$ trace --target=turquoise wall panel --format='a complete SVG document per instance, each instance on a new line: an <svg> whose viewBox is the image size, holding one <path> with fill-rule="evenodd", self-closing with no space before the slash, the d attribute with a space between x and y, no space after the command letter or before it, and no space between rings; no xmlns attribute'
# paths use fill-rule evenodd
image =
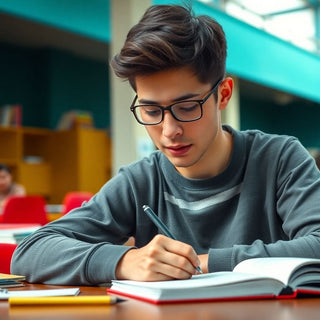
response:
<svg viewBox="0 0 320 320"><path fill-rule="evenodd" d="M62 51L54 50L48 51L48 76L50 80L48 81L49 89L47 105L48 107L50 123L49 125L52 129L56 127L61 116L65 111L76 110L89 111L93 116L95 127L103 129L110 127L110 108L109 103L110 99L109 90L109 72L108 65L102 62L92 60L73 55Z"/></svg>
<svg viewBox="0 0 320 320"><path fill-rule="evenodd" d="M289 103L286 105L281 105L264 101L253 97L248 97L240 96L241 112L241 123L240 125L242 130L249 129L258 129L266 132L273 133L291 135L297 137L306 148L320 148L320 131L319 127L320 111L319 104L311 102L306 103L298 99Z"/></svg>
<svg viewBox="0 0 320 320"><path fill-rule="evenodd" d="M48 123L48 118L46 109L45 98L47 92L45 76L46 68L43 62L43 55L41 51L33 52L35 51L25 48L0 44L0 74L2 75L0 78L0 106L7 104L21 104L23 109L22 116L22 124L30 126L42 126L46 127Z"/></svg>
<svg viewBox="0 0 320 320"><path fill-rule="evenodd" d="M72 32L78 33L104 42L110 42L111 37L110 6L110 0L0 0L0 11L15 15L38 22L43 23Z"/></svg>

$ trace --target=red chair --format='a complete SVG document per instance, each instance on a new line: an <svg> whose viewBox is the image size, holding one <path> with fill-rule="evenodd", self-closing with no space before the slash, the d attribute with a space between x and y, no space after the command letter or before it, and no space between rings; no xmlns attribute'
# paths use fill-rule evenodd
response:
<svg viewBox="0 0 320 320"><path fill-rule="evenodd" d="M63 216L73 209L76 208L80 207L84 201L89 201L93 195L94 194L90 192L78 191L71 191L66 194L63 200L64 209L62 213Z"/></svg>
<svg viewBox="0 0 320 320"><path fill-rule="evenodd" d="M1 223L33 223L37 224L44 225L48 223L45 207L46 203L43 197L38 195L29 195L25 196L13 196L8 199L3 209Z"/></svg>
<svg viewBox="0 0 320 320"><path fill-rule="evenodd" d="M0 269L0 273L3 273L10 274L10 268L11 260L13 253L17 246L17 244L7 243L0 243L0 254L1 258Z"/></svg>

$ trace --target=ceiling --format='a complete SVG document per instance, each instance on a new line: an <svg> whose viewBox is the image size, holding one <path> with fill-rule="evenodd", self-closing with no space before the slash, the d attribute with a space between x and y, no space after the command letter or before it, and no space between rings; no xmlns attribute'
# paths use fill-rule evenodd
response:
<svg viewBox="0 0 320 320"><path fill-rule="evenodd" d="M236 18L274 35L284 40L320 56L320 32L319 28L320 24L320 15L315 13L320 11L320 0L231 0L197 0L212 6L217 7L224 11L228 14Z"/></svg>

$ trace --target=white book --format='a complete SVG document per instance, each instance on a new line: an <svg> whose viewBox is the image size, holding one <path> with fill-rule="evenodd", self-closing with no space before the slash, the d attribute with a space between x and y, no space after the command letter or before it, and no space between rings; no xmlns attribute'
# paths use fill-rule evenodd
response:
<svg viewBox="0 0 320 320"><path fill-rule="evenodd" d="M58 289L36 290L24 290L18 291L16 290L14 291L0 292L0 300L6 300L12 297L39 297L60 296L74 296L79 294L81 289L77 288L63 288L62 289Z"/></svg>
<svg viewBox="0 0 320 320"><path fill-rule="evenodd" d="M110 294L115 294L135 298L154 303L165 303L195 301L228 300L274 298L294 298L300 295L312 294L320 296L320 259L290 258L256 258L243 261L236 266L232 272L216 272L205 274L196 275L187 280L177 280L167 281L147 282L124 280L113 280L111 288L107 290Z"/></svg>
<svg viewBox="0 0 320 320"><path fill-rule="evenodd" d="M21 227L17 224L1 224L0 229L0 242L3 243L18 243L25 237L31 234L40 228L40 225L32 224L21 224Z"/></svg>

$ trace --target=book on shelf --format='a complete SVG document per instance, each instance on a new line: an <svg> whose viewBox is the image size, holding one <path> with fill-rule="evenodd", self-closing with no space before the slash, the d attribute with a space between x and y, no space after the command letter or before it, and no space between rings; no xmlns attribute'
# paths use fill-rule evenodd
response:
<svg viewBox="0 0 320 320"><path fill-rule="evenodd" d="M23 286L22 280L23 282L25 279L25 277L20 275L16 275L10 274L0 273L0 288L18 287Z"/></svg>
<svg viewBox="0 0 320 320"><path fill-rule="evenodd" d="M67 130L79 127L86 128L93 128L94 126L93 116L92 116L91 112L87 111L75 110L70 110L72 111L65 112L61 117L57 126L58 131L59 130Z"/></svg>
<svg viewBox="0 0 320 320"><path fill-rule="evenodd" d="M216 272L196 275L186 280L179 280L148 282L125 280L113 280L110 288L107 290L109 294L115 294L138 299L156 304L184 302L234 300L295 298L304 295L320 295L320 259L290 258L282 258L254 258L243 261L236 266L233 271L221 272Z"/></svg>
<svg viewBox="0 0 320 320"><path fill-rule="evenodd" d="M20 127L22 122L22 106L19 104L8 104L0 107L0 126L11 127Z"/></svg>

